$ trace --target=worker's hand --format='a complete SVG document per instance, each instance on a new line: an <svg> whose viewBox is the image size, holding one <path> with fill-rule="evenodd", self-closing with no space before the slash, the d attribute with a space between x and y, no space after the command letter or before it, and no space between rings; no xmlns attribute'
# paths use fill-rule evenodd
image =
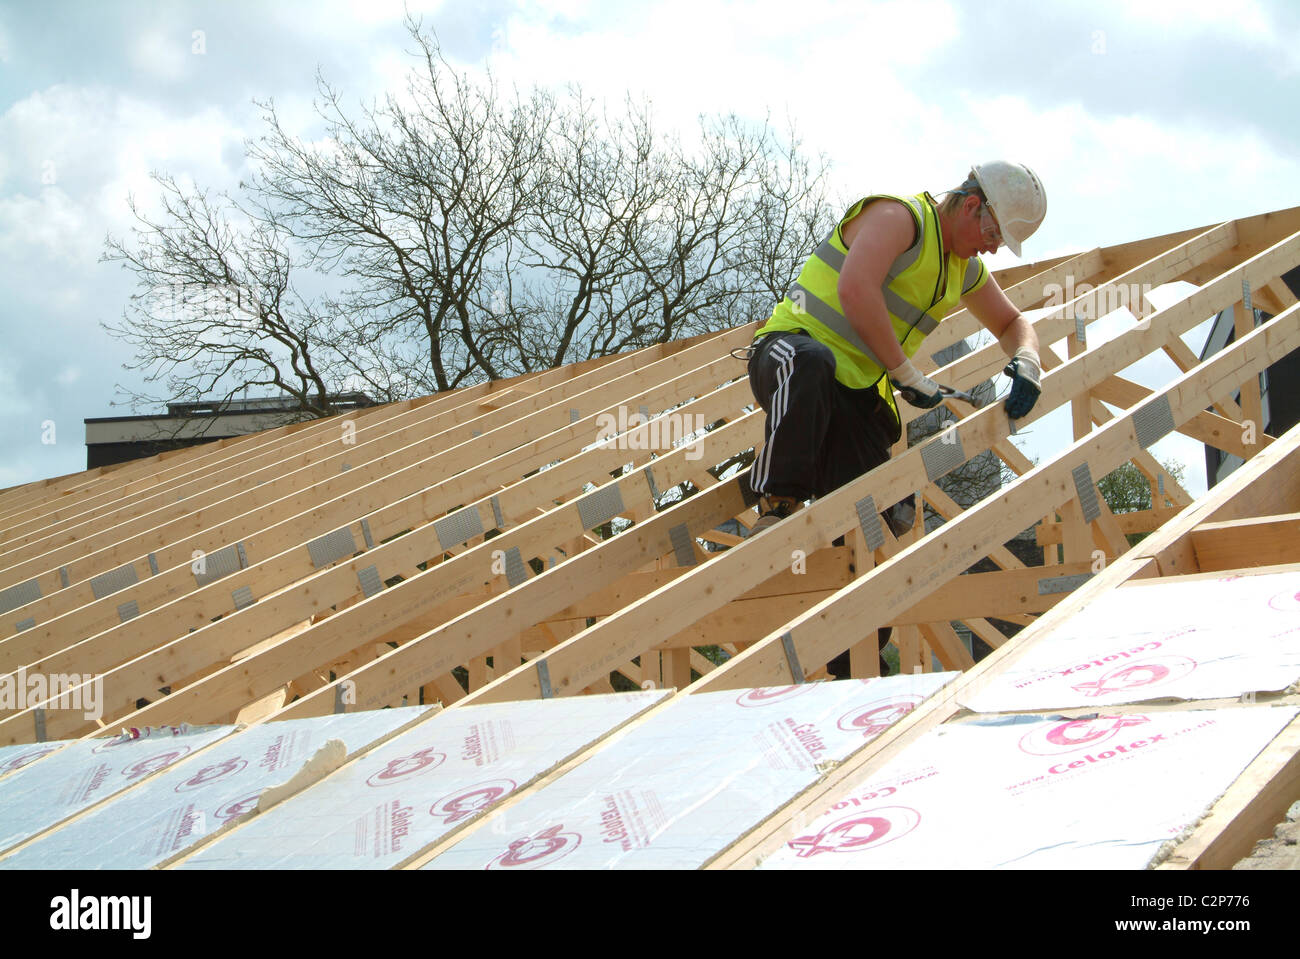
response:
<svg viewBox="0 0 1300 959"><path fill-rule="evenodd" d="M920 373L909 360L905 359L902 364L888 373L891 382L900 392L906 402L918 409L930 409L939 405L944 400L941 386Z"/></svg>
<svg viewBox="0 0 1300 959"><path fill-rule="evenodd" d="M1034 406L1041 393L1041 370L1039 357L1035 351L1027 347L1019 349L1004 370L1005 374L1012 378L1012 385L1010 393L1005 403L1007 414L1012 419L1019 419L1027 416Z"/></svg>

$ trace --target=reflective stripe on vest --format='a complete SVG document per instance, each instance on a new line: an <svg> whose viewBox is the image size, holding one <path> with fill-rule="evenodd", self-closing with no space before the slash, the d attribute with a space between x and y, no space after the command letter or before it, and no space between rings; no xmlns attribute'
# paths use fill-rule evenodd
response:
<svg viewBox="0 0 1300 959"><path fill-rule="evenodd" d="M886 285L882 289L887 308L908 326L919 330L927 336L937 328L938 322L927 313L904 300ZM833 246L828 237L816 250L816 255L838 272L842 270L846 255ZM920 253L919 248L914 254L910 249L896 259L886 275L886 281L892 281L915 262ZM852 330L843 314L828 307L839 318L834 323L822 320L831 329L843 336L837 325L842 323L847 329ZM844 337L853 343L849 336Z"/></svg>
<svg viewBox="0 0 1300 959"><path fill-rule="evenodd" d="M906 332L894 331L901 344L914 329L924 337L933 332L939 324L929 313L899 296L889 284L917 262L924 250L926 230L926 204L909 198L906 203L911 207L919 221L916 242L896 258L886 274L886 283L882 288L882 295L892 321L896 319L907 328ZM887 369L849 322L844 314L796 281L787 295L788 299L860 352L883 373ZM839 275L847 256L830 242L838 225L817 248L813 254ZM968 267L964 285L969 285L970 269L974 269L978 278L979 262L974 260Z"/></svg>

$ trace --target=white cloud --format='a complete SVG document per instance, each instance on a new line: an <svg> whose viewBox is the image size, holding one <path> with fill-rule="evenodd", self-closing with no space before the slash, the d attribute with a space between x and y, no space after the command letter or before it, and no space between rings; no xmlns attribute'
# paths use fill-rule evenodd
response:
<svg viewBox="0 0 1300 959"><path fill-rule="evenodd" d="M778 125L793 117L808 153L825 153L832 159L833 190L847 199L875 190L945 189L979 159L1002 157L1028 163L1043 177L1050 198L1047 222L1026 250L1025 260L1040 259L1044 248L1087 249L1289 204L1300 175L1296 158L1281 154L1244 121L1236 130L1209 129L1192 121L1162 121L1139 114L1109 118L1089 113L1082 98L1041 107L1024 97L979 98L958 88L932 89L917 66L926 59L953 55L970 13L946 4L775 4L764 1L707 3L673 0L604 17L583 3L525 3L505 24L492 62L503 81L550 86L579 83L587 94L617 107L627 89L649 93L660 128L693 129L697 114L734 111L755 119L769 114ZM1270 18L1257 3L1225 27L1255 37ZM1191 22L1214 25L1232 19L1210 3L1195 6ZM1220 206L1203 216L1169 194L1201 193L1199 207ZM926 23L924 44L893 42L893 38L915 36L917 23ZM1155 29L1164 13L1144 13L1146 29Z"/></svg>
<svg viewBox="0 0 1300 959"><path fill-rule="evenodd" d="M1257 0L1234 0L1230 4L1218 0L1144 0L1139 3L1124 2L1120 6L1124 16L1150 31L1182 33L1209 29L1222 34L1233 34L1250 39L1271 39L1275 30L1274 19L1270 11Z"/></svg>
<svg viewBox="0 0 1300 959"><path fill-rule="evenodd" d="M146 203L157 192L148 175L154 170L173 171L209 188L233 187L234 173L223 158L234 145L242 155L243 129L218 106L180 117L155 104L99 87L57 86L33 93L12 106L0 119L0 153L9 156L9 176L0 183L9 195L0 198L0 245L23 245L29 238L58 252L58 256L95 260L105 229L122 230L130 222L125 199L132 192Z"/></svg>
<svg viewBox="0 0 1300 959"><path fill-rule="evenodd" d="M190 58L194 57L192 32L148 30L141 33L129 51L130 61L133 68L155 79L163 81L175 81L185 77L192 65Z"/></svg>
<svg viewBox="0 0 1300 959"><path fill-rule="evenodd" d="M4 410L6 419L14 419L31 410L30 399L19 386L15 375L8 365L14 360L6 360L0 356L0 407Z"/></svg>
<svg viewBox="0 0 1300 959"><path fill-rule="evenodd" d="M941 54L956 37L957 17L950 4L937 0L920 3L835 2L794 6L774 0L711 3L673 0L624 10L619 19L576 23L555 20L555 4L526 4L504 26L494 66L503 76L555 86L577 81L592 95L618 103L626 90L652 94L659 116L683 126L700 112L734 111L760 117L770 109L779 117L788 109L800 115L812 114L844 126L865 121L869 105L902 115L923 106L892 74L896 65L914 65ZM925 44L898 44L885 39L911 33L920 22L928 24Z"/></svg>
<svg viewBox="0 0 1300 959"><path fill-rule="evenodd" d="M1098 24L1113 22L1111 16L1135 31L1131 43L1141 45L1157 40L1163 43L1180 42L1195 36L1213 35L1218 40L1235 40L1258 47L1263 59L1255 64L1257 76L1262 69L1282 67L1288 73L1300 72L1300 31L1283 23L1271 5L1255 0L1236 0L1226 3L1221 0L1145 0L1136 4L1129 0L1113 0L1110 4L1111 15L1098 15ZM1284 5L1293 1L1283 0Z"/></svg>
<svg viewBox="0 0 1300 959"><path fill-rule="evenodd" d="M0 255L12 263L42 253L50 260L66 265L92 262L97 255L100 237L96 229L92 228L88 211L57 187L49 187L36 194L0 198Z"/></svg>
<svg viewBox="0 0 1300 959"><path fill-rule="evenodd" d="M346 26L349 31L360 25L369 27L401 22L407 10L416 17L429 17L446 6L445 0L368 0L364 3L357 3L353 0L328 0L310 6L310 12L302 17L302 21L313 20L319 23L332 23Z"/></svg>

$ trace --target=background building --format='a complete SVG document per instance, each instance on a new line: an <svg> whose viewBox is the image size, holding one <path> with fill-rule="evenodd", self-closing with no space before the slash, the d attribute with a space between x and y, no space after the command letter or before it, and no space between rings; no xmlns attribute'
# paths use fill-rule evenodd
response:
<svg viewBox="0 0 1300 959"><path fill-rule="evenodd" d="M1263 425L1261 431L1275 438L1300 422L1300 353L1291 353L1259 376ZM1234 309L1228 309L1218 315L1202 350L1200 359L1204 360L1226 348L1235 338ZM1243 463L1241 458L1206 445L1205 450L1207 488L1213 487ZM1300 296L1300 267L1283 274L1281 278L1293 295ZM1273 314L1255 307L1255 327L1272 318ZM1239 393L1234 395L1234 401L1241 402Z"/></svg>
<svg viewBox="0 0 1300 959"><path fill-rule="evenodd" d="M88 469L155 455L162 452L277 427L306 418L295 398L283 396L238 400L226 402L169 403L166 414L156 415L85 418ZM343 411L376 405L363 393L332 394L328 399L336 409Z"/></svg>

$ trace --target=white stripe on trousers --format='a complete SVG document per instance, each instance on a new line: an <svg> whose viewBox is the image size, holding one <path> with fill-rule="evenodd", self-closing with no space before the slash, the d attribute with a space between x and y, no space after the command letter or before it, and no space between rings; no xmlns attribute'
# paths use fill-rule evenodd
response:
<svg viewBox="0 0 1300 959"><path fill-rule="evenodd" d="M778 356L780 365L777 374L777 385L770 404L768 441L756 461L754 473L757 478L751 482L751 487L757 492L766 492L766 484L769 478L772 444L771 440L788 408L789 382L792 376L795 353L794 347L784 340L779 340L771 346L771 352Z"/></svg>

